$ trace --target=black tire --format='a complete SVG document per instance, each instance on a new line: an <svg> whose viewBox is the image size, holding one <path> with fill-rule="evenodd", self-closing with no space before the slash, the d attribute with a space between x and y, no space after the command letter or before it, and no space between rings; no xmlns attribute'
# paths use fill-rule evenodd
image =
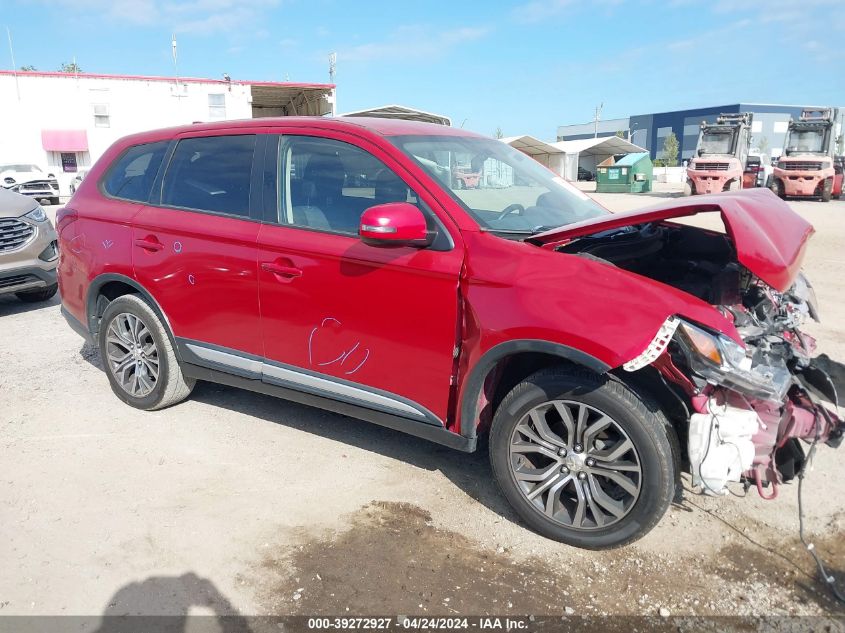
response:
<svg viewBox="0 0 845 633"><path fill-rule="evenodd" d="M608 549L622 546L642 537L659 522L673 499L677 478L677 457L673 455L670 424L656 406L646 403L618 380L572 367L555 367L535 373L519 384L506 396L496 411L490 432L489 451L493 472L501 491L521 518L533 529L546 537L577 547L589 549ZM609 525L603 526L595 519L593 525L577 528L552 517L528 500L528 494L517 481L514 460L523 460L522 451L515 455L511 453L511 443L516 434L516 429L535 408L553 401L584 405L591 411L608 417L633 445L633 456L638 463L640 472L632 475L639 484L638 494L631 502L624 514ZM591 441L592 447L583 446L581 459L608 445L597 446L598 437L594 436ZM589 512L595 517L594 501L590 497ZM570 479L566 486L587 485ZM545 502L540 494L540 504L548 504L548 494Z"/></svg>
<svg viewBox="0 0 845 633"><path fill-rule="evenodd" d="M834 179L828 178L823 183L821 186L821 195L820 197L822 202L830 202L832 198L833 180Z"/></svg>
<svg viewBox="0 0 845 633"><path fill-rule="evenodd" d="M163 325L149 304L137 295L124 295L109 303L103 315L98 335L99 348L104 368L112 389L116 396L132 407L144 410L158 410L175 404L189 397L196 380L185 377L180 367L169 336ZM153 382L151 392L140 395L133 395L121 383L120 379L116 376L111 353L120 354L122 343L117 346L110 337L109 330L115 320L127 318L123 315L130 315L139 320L146 329L143 339L154 344L158 366L158 373Z"/></svg>
<svg viewBox="0 0 845 633"><path fill-rule="evenodd" d="M17 298L23 302L32 303L42 302L48 300L54 296L58 289L58 284L55 283L48 286L31 290L28 290L15 293Z"/></svg>
<svg viewBox="0 0 845 633"><path fill-rule="evenodd" d="M687 197L695 195L695 188L693 183L688 179L685 183L683 193L684 196Z"/></svg>
<svg viewBox="0 0 845 633"><path fill-rule="evenodd" d="M777 178L772 178L770 188L773 193L782 199L786 199L786 196L784 192L784 188L783 184L781 180Z"/></svg>

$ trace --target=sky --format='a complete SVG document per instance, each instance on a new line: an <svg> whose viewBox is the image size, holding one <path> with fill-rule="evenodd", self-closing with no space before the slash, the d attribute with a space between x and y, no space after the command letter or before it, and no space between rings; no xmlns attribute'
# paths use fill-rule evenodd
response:
<svg viewBox="0 0 845 633"><path fill-rule="evenodd" d="M337 95L339 112L396 103L450 116L455 125L493 136L498 129L506 136L526 134L554 141L558 125L591 121L597 105L603 104L602 119L742 102L829 105L845 105L845 7L840 0L764 0L760 2L665 0L578 0L381 2L321 0L0 0L0 24L10 30L16 64L52 71L74 58L85 73L174 75L170 35L177 34L179 75L221 79L223 72L238 80L328 82L328 54L337 52ZM8 45L0 47L0 68L13 68Z"/></svg>

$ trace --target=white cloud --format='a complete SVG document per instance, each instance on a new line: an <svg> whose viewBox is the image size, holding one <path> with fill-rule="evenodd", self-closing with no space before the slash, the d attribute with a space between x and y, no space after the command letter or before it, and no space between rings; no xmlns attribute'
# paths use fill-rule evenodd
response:
<svg viewBox="0 0 845 633"><path fill-rule="evenodd" d="M405 60L410 59L428 61L441 58L454 48L464 43L480 39L487 35L492 30L485 26L471 26L458 28L444 32L421 25L399 27L384 41L367 43L340 50L337 57L345 62L366 62L378 60Z"/></svg>
<svg viewBox="0 0 845 633"><path fill-rule="evenodd" d="M65 12L88 18L98 16L125 24L146 26L157 25L179 33L192 33L205 35L229 31L246 25L259 23L262 13L278 5L281 0L51 0L44 0L43 4L60 5Z"/></svg>
<svg viewBox="0 0 845 633"><path fill-rule="evenodd" d="M561 13L574 4L574 0L536 0L520 5L514 8L513 15L519 21L528 23L537 22Z"/></svg>

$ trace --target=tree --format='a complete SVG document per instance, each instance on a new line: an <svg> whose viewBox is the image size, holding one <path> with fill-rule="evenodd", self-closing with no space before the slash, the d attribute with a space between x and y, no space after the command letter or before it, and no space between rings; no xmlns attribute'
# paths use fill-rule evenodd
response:
<svg viewBox="0 0 845 633"><path fill-rule="evenodd" d="M72 74L79 74L83 72L80 66L74 61L70 63L62 63L60 68L57 70L60 72Z"/></svg>
<svg viewBox="0 0 845 633"><path fill-rule="evenodd" d="M673 131L664 139L663 152L663 159L665 166L673 167L677 165L679 146L677 138Z"/></svg>
<svg viewBox="0 0 845 633"><path fill-rule="evenodd" d="M497 139L500 139L504 137L504 135L501 127L497 127L494 133L494 137Z"/></svg>
<svg viewBox="0 0 845 633"><path fill-rule="evenodd" d="M626 132L623 130L618 130L615 135L617 137L625 139L626 137Z"/></svg>
<svg viewBox="0 0 845 633"><path fill-rule="evenodd" d="M24 65L20 67L21 72L22 71L27 72L33 71L37 71L37 68L33 65Z"/></svg>
<svg viewBox="0 0 845 633"><path fill-rule="evenodd" d="M760 154L768 155L769 146L767 137L762 135L756 144Z"/></svg>

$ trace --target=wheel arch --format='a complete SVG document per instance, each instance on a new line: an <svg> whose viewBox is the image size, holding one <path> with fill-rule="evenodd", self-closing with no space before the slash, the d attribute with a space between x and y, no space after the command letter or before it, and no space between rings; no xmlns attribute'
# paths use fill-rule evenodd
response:
<svg viewBox="0 0 845 633"><path fill-rule="evenodd" d="M108 304L119 297L129 294L138 294L145 300L162 323L174 347L178 359L179 356L178 348L175 344L175 339L169 319L151 293L135 280L125 275L114 273L105 273L96 277L89 286L86 298L86 313L87 327L92 338L96 341L103 312ZM101 301L101 297L105 297L105 302Z"/></svg>
<svg viewBox="0 0 845 633"><path fill-rule="evenodd" d="M500 343L484 353L469 372L460 402L460 421L461 434L470 439L476 439L482 413L479 404L489 377L495 377L496 381L494 385L487 385L488 401L495 406L497 398L501 400L512 387L526 377L534 372L554 364L567 363L583 367L599 375L607 373L611 367L597 358L578 349L565 345L544 340L526 339L519 339ZM510 373L506 373L509 366L514 370ZM503 372L497 377L496 372Z"/></svg>

